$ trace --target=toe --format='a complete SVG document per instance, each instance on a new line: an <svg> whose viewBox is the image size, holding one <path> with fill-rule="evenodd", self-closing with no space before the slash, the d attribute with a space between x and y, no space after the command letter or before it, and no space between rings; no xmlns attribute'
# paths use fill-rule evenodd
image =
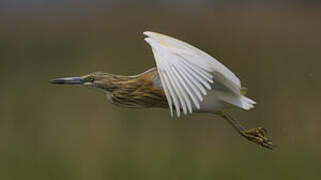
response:
<svg viewBox="0 0 321 180"><path fill-rule="evenodd" d="M262 146L269 149L273 149L275 147L272 142L272 141L268 139L265 135L267 132L265 128L259 127L258 128L250 129L252 130L245 131L241 133L245 138Z"/></svg>
<svg viewBox="0 0 321 180"><path fill-rule="evenodd" d="M267 129L262 127L260 127L258 131L260 131L258 132L264 136L267 134Z"/></svg>

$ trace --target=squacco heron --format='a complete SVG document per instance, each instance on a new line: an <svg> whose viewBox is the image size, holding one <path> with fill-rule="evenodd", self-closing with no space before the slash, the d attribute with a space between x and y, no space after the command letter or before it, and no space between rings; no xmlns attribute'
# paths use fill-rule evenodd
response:
<svg viewBox="0 0 321 180"><path fill-rule="evenodd" d="M246 88L242 87L239 78L225 66L208 54L201 50L187 43L160 33L150 32L143 32L146 36L145 41L151 46L156 62L156 67L150 69L143 73L133 76L125 76L99 72L92 73L79 77L73 77L53 79L50 82L54 84L63 84L78 85L95 89L100 91L106 94L107 98L111 103L122 107L137 108L148 108L153 107L168 108L172 117L174 112L179 118L181 114L190 114L194 112L203 113L211 113L221 116L231 124L238 133L247 139L269 149L274 147L271 141L265 136L266 132L265 128L259 127L247 130L242 127L238 122L224 111L231 107L235 107L248 110L254 107L255 101L245 96Z"/></svg>

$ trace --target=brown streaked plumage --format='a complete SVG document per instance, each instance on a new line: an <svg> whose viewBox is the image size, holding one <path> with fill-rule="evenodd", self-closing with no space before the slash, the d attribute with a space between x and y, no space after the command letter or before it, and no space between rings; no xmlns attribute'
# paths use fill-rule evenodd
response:
<svg viewBox="0 0 321 180"><path fill-rule="evenodd" d="M152 68L143 73L133 76L125 76L99 72L91 73L82 77L60 78L49 81L54 84L66 84L79 85L95 89L105 93L109 101L114 104L121 107L136 108L148 108L153 107L164 108L168 108L173 116L175 110L177 116L194 112L209 113L219 115L228 121L237 131L241 135L247 139L264 147L272 149L274 147L271 141L265 136L266 132L265 129L260 127L247 130L229 115L223 111L229 107L237 107L246 110L248 110L254 107L255 101L245 96L247 89L242 87L239 78L225 66L209 55L201 50L181 41L162 34L150 32L143 33L148 36L145 40L151 45L156 62L157 68Z"/></svg>
<svg viewBox="0 0 321 180"><path fill-rule="evenodd" d="M102 89L106 90L109 94L109 98L112 103L118 106L124 107L135 108L139 108L160 107L164 108L168 107L167 101L163 90L155 87L153 80L157 77L158 73L156 68L152 68L144 73L134 76L127 76L115 75L103 73L94 73L90 75L98 79L98 76L105 76L97 86Z"/></svg>

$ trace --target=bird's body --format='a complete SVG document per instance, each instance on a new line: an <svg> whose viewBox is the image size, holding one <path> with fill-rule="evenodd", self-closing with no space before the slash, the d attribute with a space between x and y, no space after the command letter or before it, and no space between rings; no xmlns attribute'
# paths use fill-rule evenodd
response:
<svg viewBox="0 0 321 180"><path fill-rule="evenodd" d="M122 107L131 108L168 108L168 104L165 93L161 84L158 72L156 66L140 74L132 76L128 76L118 75L103 73L97 73L105 76L109 76L109 82L103 83L109 85L106 87L101 87L107 98L112 104ZM200 106L200 110L193 106L193 111L197 112L201 112L216 113L223 109L232 106L220 99L220 97L224 92L224 87L213 87L208 93L205 97L203 102L201 102Z"/></svg>
<svg viewBox="0 0 321 180"><path fill-rule="evenodd" d="M148 108L152 107L169 108L172 116L175 110L177 116L194 112L198 112L218 114L229 121L241 135L250 140L272 149L272 144L264 135L262 128L258 128L247 131L243 128L234 120L223 112L224 109L234 106L246 110L253 108L255 103L254 101L246 97L240 81L238 77L226 67L210 55L191 45L171 37L162 34L151 32L143 32L147 37L145 39L152 48L157 67L152 68L143 73L133 76L126 76L97 72L80 77L55 79L50 82L57 84L74 84L96 89L106 94L108 100L117 106L133 108Z"/></svg>

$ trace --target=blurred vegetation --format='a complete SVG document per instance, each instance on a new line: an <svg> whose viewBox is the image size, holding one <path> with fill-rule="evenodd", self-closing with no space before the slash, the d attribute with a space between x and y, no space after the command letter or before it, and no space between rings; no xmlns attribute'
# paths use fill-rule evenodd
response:
<svg viewBox="0 0 321 180"><path fill-rule="evenodd" d="M136 179L171 180L184 179L267 179L319 179L321 175L321 120L320 104L321 30L321 7L319 1L260 1L202 1L198 3L178 1L113 1L106 3L98 1L39 1L33 0L28 3L13 0L0 3L0 57L1 61L0 72L1 87L0 92L0 179L6 180L23 179L78 179ZM265 126L269 131L269 135L279 147L274 151L269 151L247 141L242 138L222 119L216 116L207 114L195 114L178 119L171 119L167 111L162 109L123 109L109 104L103 94L79 87L59 87L48 84L48 79L64 76L76 76L95 71L103 71L119 74L137 74L154 66L153 56L149 46L144 42L142 32L148 30L164 33L186 41L204 50L218 59L226 65L242 79L243 85L249 88L249 96L258 102L256 108L248 112L235 109L230 112L247 127Z"/></svg>

